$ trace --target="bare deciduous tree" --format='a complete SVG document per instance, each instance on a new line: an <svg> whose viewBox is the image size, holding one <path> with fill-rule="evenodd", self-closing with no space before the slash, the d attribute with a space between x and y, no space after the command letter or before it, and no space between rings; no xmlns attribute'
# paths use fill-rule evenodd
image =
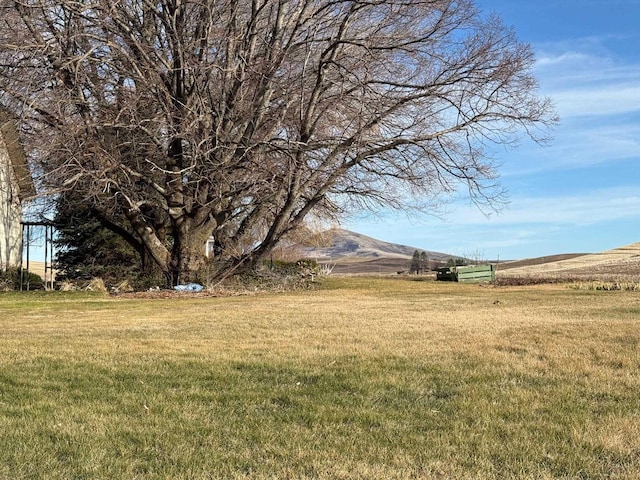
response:
<svg viewBox="0 0 640 480"><path fill-rule="evenodd" d="M173 283L186 280L203 266L205 240L212 234L218 242L215 275L222 276L255 263L310 213L334 217L348 209L384 206L407 209L465 186L475 202L492 204L501 194L487 145L512 143L523 130L533 138L556 120L548 99L539 98L531 70L533 55L497 17L482 17L469 0L119 0L1 0L3 24L0 30L0 103L22 117L28 147L43 192L59 192L70 189L81 192L107 225L139 242Z"/></svg>

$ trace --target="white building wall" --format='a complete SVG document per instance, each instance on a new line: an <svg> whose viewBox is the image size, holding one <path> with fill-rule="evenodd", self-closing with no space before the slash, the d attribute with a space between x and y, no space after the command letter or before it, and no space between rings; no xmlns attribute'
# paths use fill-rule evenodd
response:
<svg viewBox="0 0 640 480"><path fill-rule="evenodd" d="M19 266L20 260L22 237L21 223L22 218L21 205L18 195L18 187L9 158L9 154L5 143L0 133L0 270L4 271L8 268L12 267Z"/></svg>

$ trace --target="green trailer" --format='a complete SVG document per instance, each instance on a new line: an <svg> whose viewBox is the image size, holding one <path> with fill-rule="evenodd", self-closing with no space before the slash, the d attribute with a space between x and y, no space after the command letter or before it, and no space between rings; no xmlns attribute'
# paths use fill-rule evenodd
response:
<svg viewBox="0 0 640 480"><path fill-rule="evenodd" d="M442 281L469 282L490 282L495 280L495 264L488 264L486 265L462 266L445 267L437 269L436 275L436 279Z"/></svg>

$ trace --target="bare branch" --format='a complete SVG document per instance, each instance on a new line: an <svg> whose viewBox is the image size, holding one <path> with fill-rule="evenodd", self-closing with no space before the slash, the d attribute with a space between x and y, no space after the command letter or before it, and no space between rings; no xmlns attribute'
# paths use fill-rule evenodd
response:
<svg viewBox="0 0 640 480"><path fill-rule="evenodd" d="M487 147L493 144L515 145L522 133L542 142L556 119L550 100L537 96L537 84L532 75L533 53L494 17L482 18L471 0L167 0L124 0L116 3L106 0L0 0L5 20L12 28L0 30L0 102L23 120L26 145L43 191L59 192L73 188L104 213L105 218L140 241L164 271L177 280L202 266L204 240L212 234L223 247L217 259L221 276L241 265L251 265L310 214L333 217L352 204L361 207L425 208L462 188L483 208L499 207L503 195Z"/></svg>

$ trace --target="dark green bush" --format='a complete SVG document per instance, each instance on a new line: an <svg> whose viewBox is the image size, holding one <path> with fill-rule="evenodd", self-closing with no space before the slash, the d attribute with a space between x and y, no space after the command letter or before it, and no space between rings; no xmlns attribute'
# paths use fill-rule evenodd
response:
<svg viewBox="0 0 640 480"><path fill-rule="evenodd" d="M21 277L19 268L12 268L5 271L0 271L0 290L4 291L17 290L15 291L21 290ZM44 282L40 276L32 272L28 272L27 270L23 270L22 281L22 290L44 290L45 288Z"/></svg>

